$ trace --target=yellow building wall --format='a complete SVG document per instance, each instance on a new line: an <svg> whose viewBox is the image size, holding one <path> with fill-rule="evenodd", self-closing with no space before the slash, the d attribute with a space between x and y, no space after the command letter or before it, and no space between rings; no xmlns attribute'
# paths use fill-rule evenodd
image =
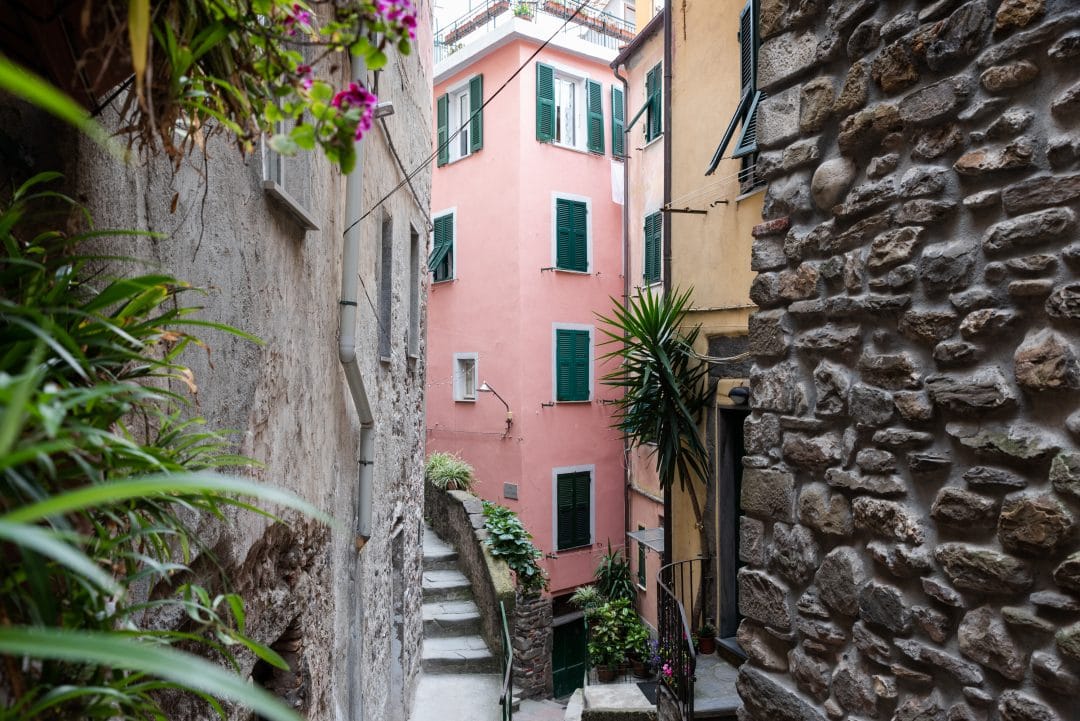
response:
<svg viewBox="0 0 1080 721"><path fill-rule="evenodd" d="M748 295L755 273L750 270L752 228L761 222L763 188L742 196L738 176L742 164L736 159L724 159L711 177L704 174L740 99L738 20L744 3L733 0L681 0L667 3L672 19L673 55L671 93L671 208L705 210L706 214L667 213L665 217L671 225L671 288L694 288L689 324L702 326L696 350L707 355L709 335L745 335L753 306ZM700 535L692 523L694 515L688 494L675 490L672 501L673 539L672 561L700 556ZM721 383L719 402L727 402L726 390L742 379ZM706 501L704 483L699 483L697 497L703 508ZM734 139L724 154L730 155Z"/></svg>

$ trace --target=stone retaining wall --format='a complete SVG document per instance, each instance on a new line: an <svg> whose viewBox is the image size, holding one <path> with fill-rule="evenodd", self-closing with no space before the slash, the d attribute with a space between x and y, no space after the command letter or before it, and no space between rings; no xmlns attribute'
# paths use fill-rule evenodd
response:
<svg viewBox="0 0 1080 721"><path fill-rule="evenodd" d="M759 113L760 166L770 183L753 249L753 299L762 309L751 318L752 392L742 497L739 641L751 659L740 671L741 719L758 721L839 719L1061 721L1077 718L1080 687L1080 558L1076 520L1080 511L1080 362L1080 244L1076 228L1080 189L1080 6L1067 0L831 0L762 0L759 87L769 94Z"/></svg>
<svg viewBox="0 0 1080 721"><path fill-rule="evenodd" d="M484 541L487 537L480 499L464 491L442 491L425 482L425 514L431 526L441 538L454 547L458 554L459 566L472 585L473 596L481 617L482 634L490 650L498 657L502 653L503 641L499 603L503 602L509 622L513 617L515 605L515 586L511 571L504 561L494 559Z"/></svg>
<svg viewBox="0 0 1080 721"><path fill-rule="evenodd" d="M539 597L525 598L519 595L517 599L513 619L514 683L520 690L520 698L550 698L553 693L552 658L553 626L552 604L550 598Z"/></svg>

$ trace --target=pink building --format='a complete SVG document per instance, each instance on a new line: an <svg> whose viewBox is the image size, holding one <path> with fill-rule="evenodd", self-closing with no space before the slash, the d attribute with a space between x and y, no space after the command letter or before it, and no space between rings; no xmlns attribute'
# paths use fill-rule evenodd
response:
<svg viewBox="0 0 1080 721"><path fill-rule="evenodd" d="M436 139L446 145L434 174L432 196L433 237L428 332L427 449L456 452L477 468L478 495L516 510L544 553L557 617L565 608L565 595L591 581L601 552L624 545L626 515L623 444L606 401L617 395L600 380L610 370L596 313L607 315L624 291L622 239L622 158L613 154L613 130L621 143L625 112L621 84L617 84L608 65L633 31L631 23L612 25L617 18L590 13L624 36L605 35L590 27L569 24L535 58L530 57L565 21L540 10L527 20L505 11L457 49L456 35L435 51L444 57L435 68ZM578 632L567 613L564 637ZM556 654L560 653L560 618L556 619ZM560 663L556 661L556 694L559 690ZM521 73L494 94L521 67Z"/></svg>

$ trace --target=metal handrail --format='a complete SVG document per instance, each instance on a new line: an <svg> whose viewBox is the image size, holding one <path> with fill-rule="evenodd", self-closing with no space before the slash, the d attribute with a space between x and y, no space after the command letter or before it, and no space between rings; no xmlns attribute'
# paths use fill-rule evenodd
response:
<svg viewBox="0 0 1080 721"><path fill-rule="evenodd" d="M499 702L502 708L502 721L512 721L513 715L513 692L512 688L513 678L513 648L508 626L504 602L500 601L500 609L504 650L503 658L504 666L502 687Z"/></svg>
<svg viewBox="0 0 1080 721"><path fill-rule="evenodd" d="M696 679L696 652L693 642L693 636L684 607L673 587L677 569L681 587L684 575L683 566L689 564L692 579L693 563L700 563L702 558L668 564L662 567L657 574L658 596L658 631L660 654L663 662L660 671L660 689L670 693L680 708L683 720L692 721L694 717L694 687ZM662 667L666 663L671 672Z"/></svg>

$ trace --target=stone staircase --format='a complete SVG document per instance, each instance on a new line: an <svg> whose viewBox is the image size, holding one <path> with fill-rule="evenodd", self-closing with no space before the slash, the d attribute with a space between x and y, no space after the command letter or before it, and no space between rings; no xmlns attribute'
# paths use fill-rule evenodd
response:
<svg viewBox="0 0 1080 721"><path fill-rule="evenodd" d="M499 674L500 660L493 654L480 634L480 612L473 599L470 581L459 570L456 551L438 537L430 527L425 527L423 547L423 575L422 579L424 638L422 656L422 669L427 674Z"/></svg>

